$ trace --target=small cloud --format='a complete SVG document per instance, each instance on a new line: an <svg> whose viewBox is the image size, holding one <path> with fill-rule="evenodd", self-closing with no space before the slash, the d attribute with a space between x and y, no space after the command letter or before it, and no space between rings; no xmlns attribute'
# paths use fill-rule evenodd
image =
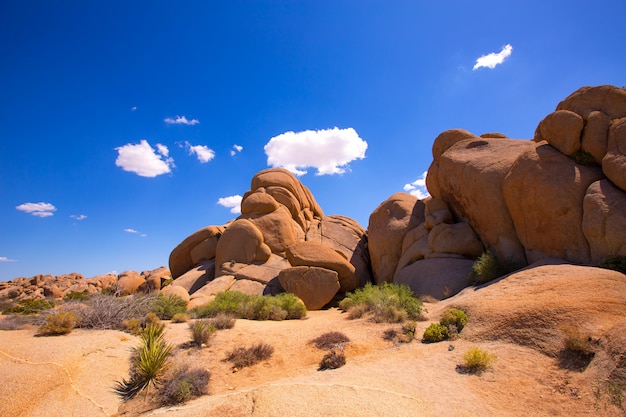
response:
<svg viewBox="0 0 626 417"><path fill-rule="evenodd" d="M264 148L267 158L267 164L273 167L283 167L299 176L307 173L306 168L311 167L317 169L316 175L322 175L343 174L351 161L365 158L365 152L368 146L367 142L360 138L354 128L340 129L336 127L332 129L314 131L310 130L299 132L286 132L270 139Z"/></svg>
<svg viewBox="0 0 626 417"><path fill-rule="evenodd" d="M137 110L137 106L133 106L132 108L131 106L131 111L133 111L133 112Z"/></svg>
<svg viewBox="0 0 626 417"><path fill-rule="evenodd" d="M71 214L69 217L79 221L83 220L87 218L87 216L82 214L78 215Z"/></svg>
<svg viewBox="0 0 626 417"><path fill-rule="evenodd" d="M40 202L38 203L26 203L16 206L16 209L33 215L33 216L42 217L42 218L52 216L53 212L57 210L55 206L49 203Z"/></svg>
<svg viewBox="0 0 626 417"><path fill-rule="evenodd" d="M473 70L483 67L493 69L498 65L503 63L505 59L509 57L512 53L513 48L511 44L506 44L499 53L491 53L482 56L477 59L475 64Z"/></svg>
<svg viewBox="0 0 626 417"><path fill-rule="evenodd" d="M0 257L0 262L16 262L16 260L5 257Z"/></svg>
<svg viewBox="0 0 626 417"><path fill-rule="evenodd" d="M218 204L227 208L230 208L230 212L236 214L241 214L241 206L242 196L238 195L223 197L218 199L217 204Z"/></svg>
<svg viewBox="0 0 626 417"><path fill-rule="evenodd" d="M165 145L157 144L158 155L145 139L138 144L127 144L117 148L118 154L115 164L124 170L129 172L133 172L140 176L147 177L155 177L159 175L171 172L171 168L175 166L173 159L168 157L168 149Z"/></svg>
<svg viewBox="0 0 626 417"><path fill-rule="evenodd" d="M199 120L195 119L188 120L185 116L177 116L174 118L169 117L164 119L164 122L168 124L176 124L191 125L195 125L200 123Z"/></svg>
<svg viewBox="0 0 626 417"><path fill-rule="evenodd" d="M215 152L211 149L204 145L198 145L192 146L189 142L185 142L185 146L187 149L190 155L195 154L201 163L206 163L212 160L215 156Z"/></svg>
<svg viewBox="0 0 626 417"><path fill-rule="evenodd" d="M124 228L124 232L128 232L127 233L140 235L142 237L146 237L147 235L148 234L141 233L138 231L134 229L130 228L126 228L125 230Z"/></svg>
<svg viewBox="0 0 626 417"><path fill-rule="evenodd" d="M428 197L430 195L426 187L426 183L427 171L425 171L420 178L413 182L409 184L405 184L403 188L405 192L406 192L416 197L421 200Z"/></svg>
<svg viewBox="0 0 626 417"><path fill-rule="evenodd" d="M236 156L235 155L243 150L243 146L242 146L235 144L234 146L233 144L233 149L230 151L230 155L232 156Z"/></svg>

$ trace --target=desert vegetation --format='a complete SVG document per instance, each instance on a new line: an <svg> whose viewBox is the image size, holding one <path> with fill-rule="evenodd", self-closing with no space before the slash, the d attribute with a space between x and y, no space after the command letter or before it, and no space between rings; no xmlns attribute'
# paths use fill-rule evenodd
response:
<svg viewBox="0 0 626 417"><path fill-rule="evenodd" d="M463 356L463 362L458 368L461 372L473 374L480 374L488 369L496 359L496 356L484 350L477 347L472 347L466 351Z"/></svg>
<svg viewBox="0 0 626 417"><path fill-rule="evenodd" d="M344 352L335 350L332 350L325 355L322 359L319 364L318 371L322 371L326 370L337 369L345 365L346 363L346 358Z"/></svg>
<svg viewBox="0 0 626 417"><path fill-rule="evenodd" d="M233 317L252 320L281 320L300 319L306 316L306 308L302 302L295 296L289 293L282 293L275 296L249 295L235 291L227 291L218 294L214 300L206 306L193 309L192 312L194 316L199 318L214 317L221 313L229 314Z"/></svg>
<svg viewBox="0 0 626 417"><path fill-rule="evenodd" d="M337 348L341 349L345 344L350 342L350 339L344 333L336 331L331 331L326 333L325 333L310 341L317 349L324 350L332 350Z"/></svg>
<svg viewBox="0 0 626 417"><path fill-rule="evenodd" d="M183 366L177 370L164 382L160 392L161 401L163 405L173 405L183 403L207 393L206 389L211 375L209 371L205 369L196 367L191 369L187 366Z"/></svg>
<svg viewBox="0 0 626 417"><path fill-rule="evenodd" d="M408 286L388 283L384 283L380 285L373 285L368 283L365 287L357 289L353 292L347 294L345 298L340 302L339 307L348 313L348 317L353 319L366 317L375 322L399 323L409 319L414 320L421 319L424 312L422 302L414 296L413 292Z"/></svg>
<svg viewBox="0 0 626 417"><path fill-rule="evenodd" d="M452 338L456 338L465 326L468 320L466 313L462 310L455 308L449 308L442 313L439 323L433 323L425 330L422 338L423 342L430 343L435 343Z"/></svg>
<svg viewBox="0 0 626 417"><path fill-rule="evenodd" d="M51 336L68 334L77 326L77 318L75 313L70 311L59 311L47 315L43 324L37 329L37 335L44 336Z"/></svg>
<svg viewBox="0 0 626 417"><path fill-rule="evenodd" d="M234 370L238 370L247 367L252 366L271 357L274 352L274 347L266 343L259 343L246 347L238 347L226 353L225 361L231 362Z"/></svg>
<svg viewBox="0 0 626 417"><path fill-rule="evenodd" d="M217 330L216 327L211 324L209 320L205 319L199 319L189 324L189 328L191 333L192 340L192 344L198 347L202 347L203 345L207 345L209 341Z"/></svg>
<svg viewBox="0 0 626 417"><path fill-rule="evenodd" d="M477 285L489 282L515 271L520 267L514 263L500 258L490 251L486 251L475 261L470 272L469 277L472 284Z"/></svg>

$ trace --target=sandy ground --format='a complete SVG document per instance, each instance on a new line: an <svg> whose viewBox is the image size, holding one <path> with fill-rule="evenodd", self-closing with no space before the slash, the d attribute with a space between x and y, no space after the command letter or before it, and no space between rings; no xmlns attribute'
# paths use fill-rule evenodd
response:
<svg viewBox="0 0 626 417"><path fill-rule="evenodd" d="M118 331L76 330L69 335L56 337L34 337L34 330L0 331L0 382L3 387L0 416L172 416L176 417L211 416L381 416L616 416L625 415L609 402L605 393L601 392L593 370L569 370L559 366L558 360L533 348L510 342L461 337L457 340L433 344L424 344L417 340L410 343L393 343L383 339L383 331L400 325L372 323L364 319L351 320L338 309L310 312L305 320L270 322L238 320L233 329L219 331L209 345L201 349L183 347L190 339L188 324L167 324L166 337L175 346L174 363L203 367L210 370L209 394L180 406L153 409L143 398L123 404L112 391L115 382L128 375L129 350L138 344L137 338ZM342 368L320 372L317 366L325 353L308 342L327 331L341 331L352 340L345 348L347 363ZM234 373L229 363L223 361L226 352L238 346L246 346L264 341L276 348L273 356L264 362ZM491 369L481 375L468 375L457 370L464 354L471 346L478 346L498 356ZM418 336L431 323L436 321L444 308L476 296L463 293L444 302L426 304L428 320L418 322Z"/></svg>

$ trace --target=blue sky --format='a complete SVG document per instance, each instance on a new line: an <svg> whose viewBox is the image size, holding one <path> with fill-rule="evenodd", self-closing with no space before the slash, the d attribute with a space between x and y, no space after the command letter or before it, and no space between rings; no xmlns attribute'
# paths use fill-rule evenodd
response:
<svg viewBox="0 0 626 417"><path fill-rule="evenodd" d="M626 4L623 0L569 1L371 1L367 0L255 1L61 1L3 0L0 11L0 281L43 273L56 275L76 271L88 277L113 271L152 269L167 264L170 251L190 233L209 224L221 225L237 216L229 206L248 190L253 174L271 166L283 166L297 173L327 214L347 215L366 227L370 213L391 194L411 188L430 165L432 140L445 129L460 127L477 134L498 131L515 138L531 139L538 122L555 108L558 102L582 85L626 84L626 39L623 26Z"/></svg>

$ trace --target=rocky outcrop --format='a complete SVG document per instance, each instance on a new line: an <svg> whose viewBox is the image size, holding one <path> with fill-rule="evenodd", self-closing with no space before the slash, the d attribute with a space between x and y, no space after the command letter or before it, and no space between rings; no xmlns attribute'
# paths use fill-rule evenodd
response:
<svg viewBox="0 0 626 417"><path fill-rule="evenodd" d="M370 280L369 254L367 250L367 236L365 230L354 220L341 216L325 216L312 194L293 174L283 169L269 169L256 173L251 182L251 189L245 193L241 203L241 216L222 226L209 226L199 230L183 240L170 254L170 267L176 278L172 284L184 287L190 296L190 307L207 304L218 290L242 291L248 294L275 294L286 291L279 278L280 274L288 276L289 288L302 292L308 286L303 282L311 278L310 288L316 288L325 295L313 297L303 295L309 308L321 308L320 300L330 301L339 292L351 291ZM295 267L307 267L307 273L285 272ZM328 279L319 278L337 275L338 287ZM223 277L228 277L227 285L213 285ZM323 283L329 284L327 289L319 289ZM207 262L213 263L214 269L207 267Z"/></svg>

